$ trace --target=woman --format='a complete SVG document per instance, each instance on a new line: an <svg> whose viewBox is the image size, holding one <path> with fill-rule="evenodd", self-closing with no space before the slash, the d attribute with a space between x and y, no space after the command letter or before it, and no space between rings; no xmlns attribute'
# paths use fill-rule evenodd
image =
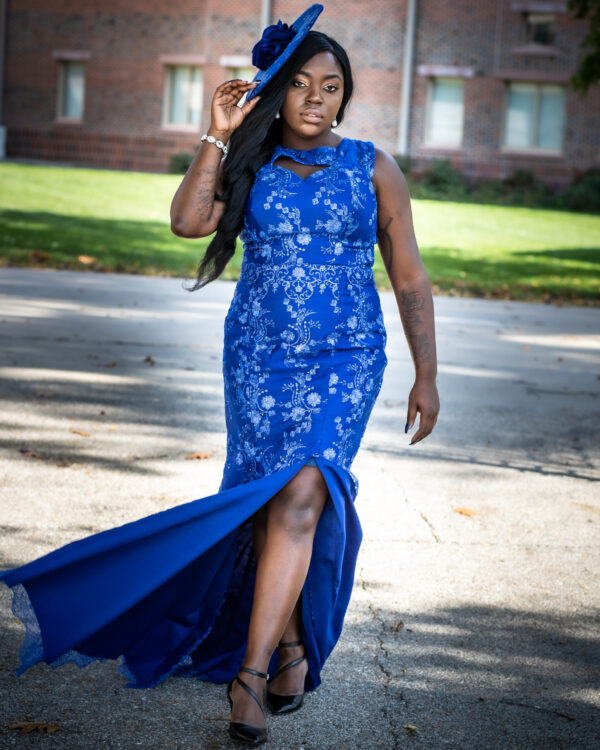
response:
<svg viewBox="0 0 600 750"><path fill-rule="evenodd" d="M239 79L225 82L214 93L208 134L231 147L222 167L218 147L205 143L177 192L172 205L173 229L181 237L202 237L217 232L199 268L197 288L218 275L235 250L235 240L242 227L245 244L241 274L227 318L224 363L228 425L227 475L237 457L252 477L258 469L273 471L282 464L297 432L305 434L304 446L294 451L294 459L315 455L350 464L379 389L385 365L385 331L370 267L375 201L366 181L371 174L376 196L378 242L394 288L418 375L410 395L407 429L421 411L421 423L413 444L431 432L439 409L435 380L433 306L427 277L415 243L407 186L393 157L375 148L373 165L371 145L342 139L331 130L342 121L352 90L351 66L342 47L326 35L311 31L259 96L239 107L240 98L258 86ZM303 646L299 599L309 567L315 531L329 492L319 467L306 463L288 484L254 514L254 549L258 561L255 590L243 667L250 669L227 686L232 706L232 735L259 742L266 737L261 695L272 655L279 640L278 672L269 680L267 698L274 712L292 711L301 704L308 669ZM269 408L286 404L277 391L299 374L303 376L301 387L321 413L312 415L305 407L276 424L269 424ZM359 407L331 392L350 382L352 363L359 363L366 387L358 395ZM330 440L323 419L325 400L330 421L338 420L340 440ZM310 368L316 364L328 375L326 381ZM240 451L245 436L250 434L250 451ZM339 169L357 169L350 182ZM277 462L273 462L267 449L275 443ZM308 326L315 322L315 312L321 316L316 331ZM251 462L251 450L260 454L256 465ZM344 430L355 431L345 443ZM319 295L319 283L327 288Z"/></svg>
<svg viewBox="0 0 600 750"><path fill-rule="evenodd" d="M353 504L359 485L350 468L381 385L385 366L386 332L372 272L374 242L378 239L415 364L416 378L409 397L406 433L420 411L420 423L411 445L430 434L438 415L433 307L429 284L415 241L407 186L394 159L371 143L334 135L352 94L352 74L345 50L327 35L309 30L323 6L310 7L289 29L284 23L267 28L252 54L260 73L252 84L238 79L220 84L213 95L209 132L172 201L172 229L179 237L204 237L216 232L199 267L195 290L218 277L233 254L240 231L245 243L241 272L225 322L223 366L227 431L227 457L218 493L75 542L0 577L14 589L13 610L28 627L19 672L42 660L54 667L71 659L82 666L94 659L124 657L119 669L131 679L131 687L151 687L174 673L225 683L231 708L230 735L252 745L267 740L264 700L275 715L299 709L305 691L318 688L322 666L339 638L350 595L362 532Z"/></svg>

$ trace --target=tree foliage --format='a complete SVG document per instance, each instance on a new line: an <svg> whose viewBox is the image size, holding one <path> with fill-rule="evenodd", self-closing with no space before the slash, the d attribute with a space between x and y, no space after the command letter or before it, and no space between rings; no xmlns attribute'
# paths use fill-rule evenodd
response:
<svg viewBox="0 0 600 750"><path fill-rule="evenodd" d="M568 8L573 14L575 18L588 20L589 26L588 33L580 45L584 49L589 49L580 62L578 67L571 79L571 86L583 95L587 94L590 87L600 82L600 0L568 0Z"/></svg>

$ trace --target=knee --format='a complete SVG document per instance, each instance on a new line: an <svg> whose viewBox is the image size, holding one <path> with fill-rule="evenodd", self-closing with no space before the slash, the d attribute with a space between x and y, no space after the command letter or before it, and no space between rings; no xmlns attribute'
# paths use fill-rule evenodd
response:
<svg viewBox="0 0 600 750"><path fill-rule="evenodd" d="M311 477L303 476L300 481L298 474L278 499L274 497L275 502L269 513L269 522L274 522L281 526L292 536L301 536L314 533L328 494L327 488L320 471L316 470ZM319 477L313 476L318 473Z"/></svg>

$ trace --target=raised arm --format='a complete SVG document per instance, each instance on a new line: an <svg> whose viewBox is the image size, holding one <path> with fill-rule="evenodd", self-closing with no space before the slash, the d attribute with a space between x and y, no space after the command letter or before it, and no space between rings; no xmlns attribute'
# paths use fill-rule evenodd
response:
<svg viewBox="0 0 600 750"><path fill-rule="evenodd" d="M223 151L215 145L205 140L196 154L174 196L170 210L171 230L175 235L186 238L197 238L207 236L216 231L218 223L226 208L226 203L215 199L215 191L222 192L221 172ZM220 84L214 92L211 108L211 124L207 132L226 144L232 133L259 101L260 95L240 107L237 106L244 93L257 85L256 82L247 82L242 79L234 79Z"/></svg>
<svg viewBox="0 0 600 750"><path fill-rule="evenodd" d="M418 411L420 415L419 429L412 438L411 445L430 434L436 422L440 407L436 384L437 366L433 300L428 276L419 253L414 231L409 190L405 179L395 159L385 151L377 148L373 178L378 204L377 231L379 249L396 298L402 323L415 368L415 381L409 395L405 432L413 427Z"/></svg>

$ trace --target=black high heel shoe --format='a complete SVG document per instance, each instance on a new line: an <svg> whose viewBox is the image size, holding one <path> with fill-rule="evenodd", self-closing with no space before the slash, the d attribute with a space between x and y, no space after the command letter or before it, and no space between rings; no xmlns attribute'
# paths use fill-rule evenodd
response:
<svg viewBox="0 0 600 750"><path fill-rule="evenodd" d="M249 744L256 745L266 742L268 737L266 728L255 727L241 722L229 722L229 736L235 739L241 740ZM264 710L260 700L255 691L244 682L237 675L228 683L227 690L227 695L231 708L233 708L233 702L231 696L231 691L234 680L238 682L254 699L259 705L264 716ZM269 675L253 669L242 666L240 670L263 678L268 679Z"/></svg>
<svg viewBox="0 0 600 750"><path fill-rule="evenodd" d="M275 714L282 714L291 712L299 709L303 703L304 693L295 695L280 695L269 692L267 688L266 697L271 711ZM285 670L292 668L307 658L305 654L280 667L268 681L267 685ZM278 643L278 647L290 647L303 645L302 640L290 642Z"/></svg>

